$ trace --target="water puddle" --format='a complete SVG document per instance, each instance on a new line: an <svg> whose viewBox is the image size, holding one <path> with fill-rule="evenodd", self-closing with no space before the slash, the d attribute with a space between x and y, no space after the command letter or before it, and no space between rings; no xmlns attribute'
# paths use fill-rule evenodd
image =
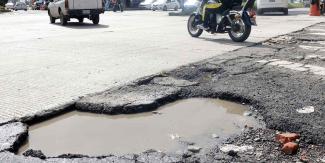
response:
<svg viewBox="0 0 325 163"><path fill-rule="evenodd" d="M248 106L217 99L195 98L182 100L162 106L154 112L141 113L130 115L105 115L73 111L41 123L29 127L29 138L25 145L20 148L18 154L21 154L28 149L34 149L41 150L46 156L55 156L66 153L83 154L93 156L112 154L119 155L130 153L139 153L149 149L154 149L166 152L174 152L184 148L184 141L193 142L198 146L203 147L209 145L212 141L216 141L216 134L220 139L239 132L247 125L257 127L262 127L251 117L243 116L244 112L248 110Z"/></svg>

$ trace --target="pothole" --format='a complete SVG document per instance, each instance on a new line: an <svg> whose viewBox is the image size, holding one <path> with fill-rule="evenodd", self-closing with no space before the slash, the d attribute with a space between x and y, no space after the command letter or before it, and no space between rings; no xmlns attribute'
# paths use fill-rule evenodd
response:
<svg viewBox="0 0 325 163"><path fill-rule="evenodd" d="M240 133L245 126L262 127L263 125L250 116L244 116L244 113L248 111L248 106L217 99L195 98L180 100L163 106L152 112L127 115L106 115L73 111L41 123L33 125L29 127L29 137L25 145L23 145L17 153L20 154L29 149L41 150L47 156L56 156L66 153L81 154L93 156L97 156L110 154L121 155L132 153L140 153L146 150L151 149L162 151L167 153L171 152L184 151L190 143L200 147L207 147L228 137L233 134Z"/></svg>

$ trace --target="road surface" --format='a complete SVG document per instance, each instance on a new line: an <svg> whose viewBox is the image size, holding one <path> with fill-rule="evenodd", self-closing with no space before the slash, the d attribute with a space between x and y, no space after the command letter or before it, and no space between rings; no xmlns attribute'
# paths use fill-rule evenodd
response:
<svg viewBox="0 0 325 163"><path fill-rule="evenodd" d="M23 117L64 104L84 95L105 90L112 87L123 84L144 76L172 69L187 64L195 62L262 41L275 36L295 31L325 20L323 17L309 17L306 9L290 10L288 16L258 16L257 20L258 26L253 28L250 38L244 43L235 43L230 40L227 34L221 35L204 34L199 38L191 38L187 32L186 25L188 17L169 17L166 12L138 11L128 11L121 13L108 12L101 16L100 25L96 26L92 25L90 21L85 21L85 24L80 24L75 21L64 27L57 24L50 24L47 13L43 11L14 12L0 15L0 29L1 33L0 50L0 121L6 121L16 117Z"/></svg>

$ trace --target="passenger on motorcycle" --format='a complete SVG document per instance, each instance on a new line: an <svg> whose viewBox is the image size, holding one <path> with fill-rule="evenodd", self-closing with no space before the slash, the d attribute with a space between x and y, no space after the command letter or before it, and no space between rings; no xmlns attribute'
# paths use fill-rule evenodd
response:
<svg viewBox="0 0 325 163"><path fill-rule="evenodd" d="M216 20L216 14L223 14L227 9L231 9L233 6L234 1L239 1L237 0L202 0L201 6L200 6L202 14L202 17L203 23L198 25L197 27L204 30L208 30L209 28L209 24L210 16L212 16L212 20Z"/></svg>

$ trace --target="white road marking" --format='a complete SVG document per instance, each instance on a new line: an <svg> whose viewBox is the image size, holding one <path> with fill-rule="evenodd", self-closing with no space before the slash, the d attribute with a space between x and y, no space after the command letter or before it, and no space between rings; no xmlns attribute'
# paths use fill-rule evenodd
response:
<svg viewBox="0 0 325 163"><path fill-rule="evenodd" d="M315 108L312 106L306 106L302 108L295 110L299 113L306 114L314 112Z"/></svg>
<svg viewBox="0 0 325 163"><path fill-rule="evenodd" d="M311 33L309 34L316 35L321 35L325 36L325 33Z"/></svg>
<svg viewBox="0 0 325 163"><path fill-rule="evenodd" d="M325 33L325 29L317 28L310 28L307 30L312 31L324 31Z"/></svg>
<svg viewBox="0 0 325 163"><path fill-rule="evenodd" d="M317 43L322 44L320 45L325 45L325 41L317 41Z"/></svg>
<svg viewBox="0 0 325 163"><path fill-rule="evenodd" d="M292 62L283 60L274 59L272 60L261 60L256 62L261 63L268 65L274 66L281 67L297 71L302 71L300 72L308 71L316 75L320 75L325 76L325 68L323 67L312 65L307 65L299 63Z"/></svg>
<svg viewBox="0 0 325 163"><path fill-rule="evenodd" d="M308 50L315 50L316 51L321 49L325 49L325 47L315 46L303 45L299 45L300 48Z"/></svg>
<svg viewBox="0 0 325 163"><path fill-rule="evenodd" d="M313 55L308 55L304 58L307 60L310 59L314 59L318 58L322 60L324 60L325 59L325 55L317 55L311 54Z"/></svg>

